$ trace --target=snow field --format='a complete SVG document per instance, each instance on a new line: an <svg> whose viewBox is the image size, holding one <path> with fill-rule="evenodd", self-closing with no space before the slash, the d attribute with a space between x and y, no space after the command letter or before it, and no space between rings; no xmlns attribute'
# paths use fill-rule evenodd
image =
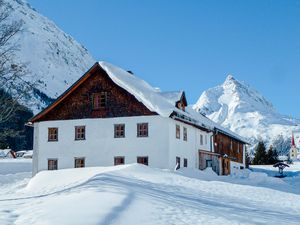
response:
<svg viewBox="0 0 300 225"><path fill-rule="evenodd" d="M94 224L209 224L269 224L275 222L279 224L299 224L300 218L300 190L298 185L291 181L299 180L299 176L291 177L287 180L270 177L263 173L251 172L248 178L223 177L216 176L211 170L201 171L190 169L182 169L175 173L171 171L151 168L136 164L118 166L116 167L100 167L51 171L45 171L38 174L29 181L29 174L20 173L20 181L8 182L6 187L0 185L0 224L34 224L38 225L55 224L85 225Z"/></svg>

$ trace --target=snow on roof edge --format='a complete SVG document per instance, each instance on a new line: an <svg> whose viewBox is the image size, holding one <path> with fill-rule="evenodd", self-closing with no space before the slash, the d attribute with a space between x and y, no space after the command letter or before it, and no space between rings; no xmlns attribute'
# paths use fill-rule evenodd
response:
<svg viewBox="0 0 300 225"><path fill-rule="evenodd" d="M117 85L123 88L127 91L132 94L141 102L151 111L156 112L160 115L164 117L170 117L174 111L175 112L180 115L184 118L186 118L196 125L212 130L216 129L222 131L227 134L245 143L248 143L244 138L232 131L216 123L205 116L204 116L192 109L188 109L188 106L186 112L180 110L171 104L170 100L169 100L160 94L164 92L158 92L156 88L153 87L145 81L126 71L120 68L109 63L102 61L97 62L99 65Z"/></svg>
<svg viewBox="0 0 300 225"><path fill-rule="evenodd" d="M123 88L127 91L132 94L141 102L151 111L156 112L164 117L169 117L175 108L167 99L163 98L158 94L157 90L150 85L145 81L137 77L118 67L106 62L101 61L98 62L101 67L117 85Z"/></svg>
<svg viewBox="0 0 300 225"><path fill-rule="evenodd" d="M176 102L180 101L184 92L185 91L182 90L178 91L169 91L159 92L160 95L165 98L171 103L174 105L176 104Z"/></svg>

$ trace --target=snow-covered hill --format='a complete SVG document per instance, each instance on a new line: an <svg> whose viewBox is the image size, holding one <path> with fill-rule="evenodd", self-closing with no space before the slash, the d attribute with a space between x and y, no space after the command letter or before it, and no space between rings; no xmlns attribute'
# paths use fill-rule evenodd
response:
<svg viewBox="0 0 300 225"><path fill-rule="evenodd" d="M193 107L197 111L207 116L216 122L230 129L247 138L250 142L254 143L258 140L261 139L270 144L281 135L286 139L290 138L293 131L300 129L300 120L282 115L276 111L271 102L267 100L259 93L248 85L238 81L233 76L229 75L223 84L203 92L198 101Z"/></svg>
<svg viewBox="0 0 300 225"><path fill-rule="evenodd" d="M48 98L46 97L55 98L60 94L75 81L95 62L93 58L85 48L77 42L69 35L65 33L60 29L50 20L40 14L34 9L24 0L4 0L10 3L13 9L11 16L12 20L24 20L24 31L17 36L18 43L20 50L17 54L16 57L23 62L28 63L28 69L30 72L30 77L27 79L40 80L41 82L38 88L39 90L32 94L33 99L24 103L36 112L49 103L43 101ZM47 96L43 96L44 92Z"/></svg>

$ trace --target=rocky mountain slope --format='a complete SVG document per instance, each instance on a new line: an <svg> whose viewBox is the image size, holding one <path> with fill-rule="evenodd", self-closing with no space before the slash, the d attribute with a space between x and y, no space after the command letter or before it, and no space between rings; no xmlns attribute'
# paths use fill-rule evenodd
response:
<svg viewBox="0 0 300 225"><path fill-rule="evenodd" d="M283 139L288 140L291 136L293 131L300 130L300 120L288 116L282 115L276 111L272 104L259 93L248 85L235 79L233 76L229 75L223 84L203 92L199 99L193 108L218 123L234 131L242 136L247 137L250 142L254 144L260 139L264 140L270 145L282 135Z"/></svg>
<svg viewBox="0 0 300 225"><path fill-rule="evenodd" d="M60 29L50 20L40 14L27 3L23 0L5 0L12 5L11 20L22 20L24 23L24 31L16 36L19 47L19 50L16 54L17 59L28 64L29 75L27 79L31 79L38 82L37 90L32 93L32 98L24 102L25 105L32 109L35 113L39 111L49 103L51 99L56 97L60 94L83 74L95 61L86 49L69 35L65 33Z"/></svg>

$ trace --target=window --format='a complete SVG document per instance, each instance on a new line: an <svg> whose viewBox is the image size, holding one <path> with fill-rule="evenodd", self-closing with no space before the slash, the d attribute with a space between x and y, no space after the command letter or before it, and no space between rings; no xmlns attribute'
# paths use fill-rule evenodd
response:
<svg viewBox="0 0 300 225"><path fill-rule="evenodd" d="M85 126L75 126L75 140L85 140Z"/></svg>
<svg viewBox="0 0 300 225"><path fill-rule="evenodd" d="M184 111L185 111L185 106L183 102L178 102L177 107L178 108Z"/></svg>
<svg viewBox="0 0 300 225"><path fill-rule="evenodd" d="M176 138L179 139L180 139L180 126L178 125L176 125Z"/></svg>
<svg viewBox="0 0 300 225"><path fill-rule="evenodd" d="M137 157L137 163L147 165L148 167L148 157Z"/></svg>
<svg viewBox="0 0 300 225"><path fill-rule="evenodd" d="M184 167L187 167L188 165L188 161L185 157L184 159Z"/></svg>
<svg viewBox="0 0 300 225"><path fill-rule="evenodd" d="M187 128L185 127L183 127L183 140L186 141L187 141Z"/></svg>
<svg viewBox="0 0 300 225"><path fill-rule="evenodd" d="M176 170L180 169L180 157L176 157Z"/></svg>
<svg viewBox="0 0 300 225"><path fill-rule="evenodd" d="M56 159L48 159L48 170L57 170L58 168L58 160Z"/></svg>
<svg viewBox="0 0 300 225"><path fill-rule="evenodd" d="M203 136L204 135L200 134L200 145L203 145Z"/></svg>
<svg viewBox="0 0 300 225"><path fill-rule="evenodd" d="M117 138L124 138L125 136L125 124L115 124L114 127L114 137Z"/></svg>
<svg viewBox="0 0 300 225"><path fill-rule="evenodd" d="M138 123L137 126L137 137L148 137L148 123Z"/></svg>
<svg viewBox="0 0 300 225"><path fill-rule="evenodd" d="M58 128L48 128L48 141L58 141Z"/></svg>
<svg viewBox="0 0 300 225"><path fill-rule="evenodd" d="M107 92L100 92L102 93L97 93L93 94L93 109L98 109L105 108L107 105Z"/></svg>
<svg viewBox="0 0 300 225"><path fill-rule="evenodd" d="M205 136L205 145L209 144L208 143L208 138L206 134Z"/></svg>
<svg viewBox="0 0 300 225"><path fill-rule="evenodd" d="M233 141L231 139L230 146L230 150L233 150Z"/></svg>
<svg viewBox="0 0 300 225"><path fill-rule="evenodd" d="M75 158L75 162L74 165L75 163L74 167L77 168L81 168L85 167L85 158Z"/></svg>
<svg viewBox="0 0 300 225"><path fill-rule="evenodd" d="M117 165L121 165L125 164L125 157L123 157L117 156L119 157L114 157L114 165L116 166Z"/></svg>

